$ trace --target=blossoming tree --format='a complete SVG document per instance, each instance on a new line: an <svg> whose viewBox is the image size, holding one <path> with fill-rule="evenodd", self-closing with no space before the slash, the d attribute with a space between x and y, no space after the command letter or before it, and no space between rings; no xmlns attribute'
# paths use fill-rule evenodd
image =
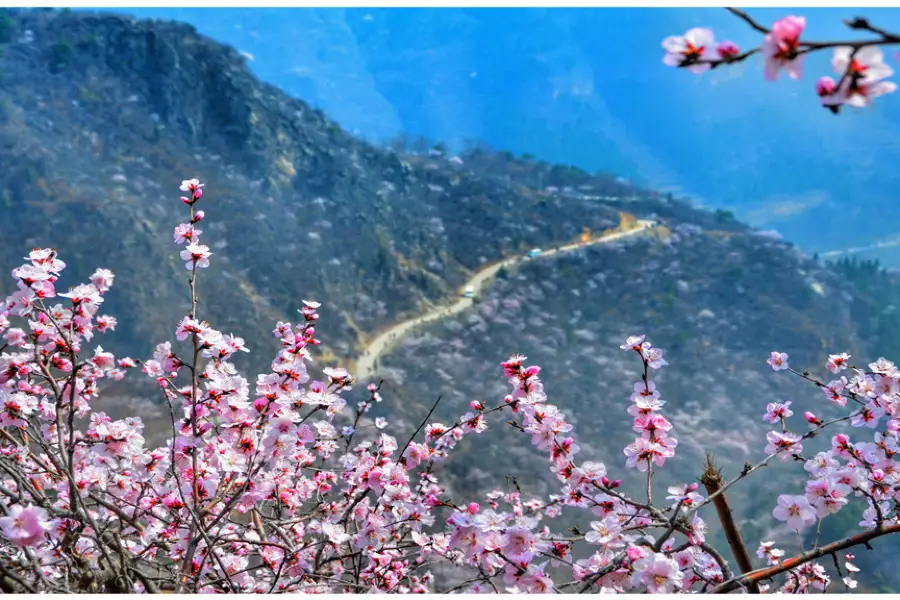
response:
<svg viewBox="0 0 900 600"><path fill-rule="evenodd" d="M743 11L733 8L727 9L763 36L760 46L744 51L731 41L716 42L714 33L706 28L693 28L682 36L671 36L662 41L665 50L664 63L670 66L684 68L693 73L699 74L711 69L735 64L760 53L764 60L764 75L767 80L776 81L783 70L789 78L798 79L802 76L804 57L810 53L829 49L833 51L832 66L838 78L837 82L830 76L823 76L816 82L816 90L823 106L838 115L841 106L866 107L877 97L897 90L896 83L887 80L893 73L893 69L885 63L881 46L900 44L900 36L870 24L865 18L858 18L845 21L847 28L872 34L872 39L845 41L809 41L801 39L806 23L805 17L788 16L775 22L770 29L765 27Z"/></svg>
<svg viewBox="0 0 900 600"><path fill-rule="evenodd" d="M824 391L823 401L853 411L828 422L809 412L795 419L790 402L768 404L762 419L778 427L767 435L766 458L727 481L708 463L699 483L669 485L664 501L654 494L654 482L678 447L672 424L662 413L665 403L650 374L666 365L663 352L638 335L622 344L644 367L622 417L637 434L611 470L633 469L646 479L644 497L629 497L603 463L582 459L565 414L548 400L537 368L518 355L501 364L512 391L493 406L477 401L452 425L424 421L405 443L383 432L384 417L365 417L381 403L379 385L370 384L354 409L346 407L354 379L344 369L326 368L320 381L306 367L315 346L319 304L305 300L296 323L277 322L273 332L281 346L268 371L250 383L229 362L236 353L248 351L241 338L219 332L200 317L197 288L213 254L200 240L202 184L191 179L181 185L189 218L173 231L188 273L189 311L174 330L178 345L163 341L147 361L114 357L93 340L116 329L116 318L100 312L115 279L112 272L99 268L87 282L60 293L56 284L66 265L52 249L34 249L12 273L19 288L2 304L0 356L0 590L8 592L286 592L564 591L645 592L763 590L775 583L781 591L799 592L826 588L836 574L848 589L855 585L849 548L900 530L897 511L900 369L882 358L864 369L852 368L847 354L831 355L825 367L841 378L825 383L790 368L788 355L773 351L768 364L812 381ZM542 451L559 483L558 492L545 499L524 499L518 489L490 492L480 502L451 500L433 472L465 435L483 434L502 412ZM868 505L858 534L787 557L774 541L762 541L757 552L762 568L753 564L727 503L726 491L776 458L798 460L805 466L806 488L772 499L773 515L790 531L813 527L854 500ZM137 367L155 381L170 412L171 438L165 447L145 448L140 418L114 420L91 408L104 380L118 380ZM802 443L835 423L847 422L874 437L871 442L838 432L827 451L804 457ZM706 540L707 526L698 511L713 504L737 568ZM557 531L553 525L563 510L584 514L585 530ZM432 569L444 562L469 574L454 584L437 581Z"/></svg>

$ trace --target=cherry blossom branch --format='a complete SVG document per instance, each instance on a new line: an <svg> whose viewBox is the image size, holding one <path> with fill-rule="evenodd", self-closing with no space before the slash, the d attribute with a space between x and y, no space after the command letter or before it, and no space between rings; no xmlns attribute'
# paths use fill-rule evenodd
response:
<svg viewBox="0 0 900 600"><path fill-rule="evenodd" d="M871 46L900 44L900 36L869 24L867 20L863 18L842 21L850 29L867 31L878 35L878 39L835 41L798 41L798 47L794 53L794 57L816 51L844 47L856 50ZM717 59L709 59L699 58L687 64L678 65L682 67L688 67L694 65L707 65L711 68L740 62L763 50L763 46L757 46L745 52L730 55ZM725 7L728 11L746 23L754 30L764 35L770 35L772 30L763 26L742 10L731 7Z"/></svg>
<svg viewBox="0 0 900 600"><path fill-rule="evenodd" d="M830 77L821 77L816 84L816 90L823 106L837 115L843 105L861 107L869 105L873 98L897 90L897 85L885 79L894 73L883 61L883 53L879 47L900 44L900 35L872 25L866 19L859 17L843 22L848 28L877 35L875 39L835 41L808 41L800 39L807 22L802 17L788 16L774 23L771 28L767 28L741 10L734 8L726 9L764 37L761 45L742 52L734 42L724 41L716 44L712 30L694 27L683 36L670 36L662 42L667 52L663 63L671 66L685 69L698 74L717 67L741 62L756 54L763 54L766 79L774 81L783 69L792 79L800 79L802 72L802 60L806 54L827 49L834 49L833 67L840 77L837 83Z"/></svg>
<svg viewBox="0 0 900 600"><path fill-rule="evenodd" d="M705 499L690 509L688 513L693 513L714 500L734 485L751 474L765 467L774 458L783 454L788 451L791 447L783 447L768 455L761 461L754 465L746 464L741 473L721 486L716 492L712 493ZM849 420L850 416L844 416L827 422L821 423L814 429L806 433L800 437L801 441L815 437L821 430L831 425L841 422Z"/></svg>
<svg viewBox="0 0 900 600"><path fill-rule="evenodd" d="M191 402L190 417L193 440L199 440L198 417L197 413L199 396L198 381L198 363L200 355L199 342L199 334L195 326L191 334L191 340L193 353L190 367L191 381ZM193 506L192 513L197 514L199 510L199 469L198 456L199 448L195 445L191 454L192 468L192 494ZM188 281L190 297L190 308L189 317L192 322L196 320L196 315L198 300L196 292L196 282L198 262L195 258L192 262ZM186 576L190 571L196 546L199 541L195 535L195 528L203 529L203 521L192 523L189 535L190 542L183 562L182 573ZM195 186L191 185L185 191L191 194L188 204L190 212L190 225L192 229L195 222L194 204L202 197L202 188L199 183Z"/></svg>
<svg viewBox="0 0 900 600"><path fill-rule="evenodd" d="M895 533L900 533L900 524L893 524L854 535L811 550L782 561L778 565L756 570L724 583L710 591L710 593L727 593L746 583L767 580L787 571L794 569L806 563L843 550L859 545L863 545L878 537Z"/></svg>

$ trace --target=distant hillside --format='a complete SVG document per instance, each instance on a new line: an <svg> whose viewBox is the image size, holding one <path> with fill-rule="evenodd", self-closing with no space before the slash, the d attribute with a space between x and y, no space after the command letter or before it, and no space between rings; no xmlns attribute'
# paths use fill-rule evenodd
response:
<svg viewBox="0 0 900 600"><path fill-rule="evenodd" d="M764 363L769 350L789 351L793 365L820 370L826 352L845 350L867 359L880 343L870 322L862 321L867 303L877 303L878 287L843 281L847 275L811 260L792 246L737 221L730 213L701 211L673 197L628 186L613 176L529 161L482 148L456 159L438 151L398 152L359 142L320 112L253 78L239 52L200 36L188 25L78 12L11 11L0 15L0 132L0 262L9 270L34 246L54 246L71 266L64 285L102 265L118 275L106 309L119 318L118 332L102 345L117 353L145 357L156 343L172 337L176 321L188 310L184 272L171 231L184 218L177 187L182 178L196 176L206 182L204 235L215 254L212 268L199 279L201 315L221 329L244 337L252 351L238 366L265 370L275 350L269 333L277 320L294 318L302 298L322 301L323 362L351 362L376 330L451 299L470 274L487 261L577 239L585 228L596 233L617 225L620 211L664 222L653 234L540 261L507 272L487 288L476 309L417 331L382 361L388 412L411 432L438 394L444 395L437 417L449 420L463 413L472 398L497 403L507 391L497 362L518 351L544 367L547 391L571 416L583 449L620 472L629 420L625 408L636 365L617 348L628 334L647 333L672 364L658 379L683 445L667 474L672 482L695 478L703 449L716 449L730 472L762 452L764 440L761 418L766 402L791 398L797 407L822 405L820 393L774 373ZM502 446L469 440L446 470L456 491L484 492L515 474L537 494L551 490L527 440L497 421ZM800 484L777 467L750 488L797 490ZM768 506L750 508L748 495L735 503L760 531L769 531ZM868 581L900 588L896 573L887 569ZM147 437L159 439L167 433L151 419ZM114 393L143 395L143 388L129 383ZM127 409L113 394L109 411Z"/></svg>
<svg viewBox="0 0 900 600"><path fill-rule="evenodd" d="M760 43L760 35L721 8L672 7L644 8L523 8L514 10L473 8L254 8L217 9L173 7L130 9L139 15L177 19L195 24L201 32L255 56L250 68L262 78L322 109L350 130L377 139L402 131L455 143L476 138L517 153L530 152L552 162L574 164L591 170L601 168L659 187L696 194L706 206L727 209L761 228L775 228L809 252L841 249L897 236L900 208L896 195L900 179L893 166L900 158L900 102L887 96L868 109L835 116L819 108L812 89L817 76L832 72L828 51L807 56L805 78L768 83L762 78L762 61L757 59L698 77L662 65L661 39L701 25L747 49ZM890 8L750 8L750 14L766 25L787 14L802 14L808 19L804 39L835 40L856 38L841 22L860 13L891 32L900 29L900 12ZM900 267L900 252L890 252L881 262ZM790 131L791 144L772 143Z"/></svg>

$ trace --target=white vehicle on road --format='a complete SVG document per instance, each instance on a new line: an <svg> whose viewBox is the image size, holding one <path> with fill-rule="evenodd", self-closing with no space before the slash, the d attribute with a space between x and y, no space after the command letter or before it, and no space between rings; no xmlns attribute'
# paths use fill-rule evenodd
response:
<svg viewBox="0 0 900 600"><path fill-rule="evenodd" d="M474 296L474 288L471 286L467 286L464 290L463 295L464 297L469 298L473 298Z"/></svg>
<svg viewBox="0 0 900 600"><path fill-rule="evenodd" d="M534 258L538 256L542 253L542 249L538 248L532 248L528 253L528 257L530 258Z"/></svg>

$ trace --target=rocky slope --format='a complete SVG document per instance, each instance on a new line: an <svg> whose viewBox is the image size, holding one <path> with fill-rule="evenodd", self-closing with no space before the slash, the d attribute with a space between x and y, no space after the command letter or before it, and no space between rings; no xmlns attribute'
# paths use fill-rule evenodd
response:
<svg viewBox="0 0 900 600"><path fill-rule="evenodd" d="M316 298L330 306L322 331L336 356L351 357L363 333L444 296L481 262L537 244L573 238L586 225L600 228L615 223L615 210L589 201L548 201L533 191L484 179L445 159L409 164L403 157L356 141L320 113L253 79L238 52L197 36L189 26L108 16L28 11L8 18L11 34L0 57L0 156L5 167L0 175L0 212L5 243L0 253L3 264L14 264L27 246L52 245L71 260L76 275L83 277L99 264L116 270L120 289L112 309L127 318L122 329L136 334L128 351L148 350L142 340L160 334L184 308L185 296L170 231L183 218L176 185L183 177L196 176L207 182L207 241L217 256L204 295L209 319L235 326L249 340L261 340L247 323L270 322L291 314L302 297Z"/></svg>
<svg viewBox="0 0 900 600"><path fill-rule="evenodd" d="M251 77L239 53L197 35L189 26L102 15L30 11L0 13L0 261L11 269L32 246L55 246L72 268L64 283L84 278L100 265L118 274L107 310L119 317L119 329L104 348L145 357L156 342L171 338L175 323L188 308L184 272L170 233L184 217L176 184L191 175L207 181L205 239L215 253L212 267L200 280L201 315L219 328L244 337L253 351L238 365L264 370L274 350L268 331L277 319L292 319L303 297L324 302L321 332L325 362L352 360L376 330L450 298L475 268L508 254L576 239L585 227L597 233L618 223L619 211L665 221L656 234L527 264L507 273L488 288L476 309L416 332L382 361L389 416L411 432L438 394L444 395L437 416L448 421L463 413L471 399L499 402L507 390L497 363L516 351L543 366L548 393L571 416L584 451L621 472L628 436L627 396L638 369L633 358L617 349L627 335L647 332L673 365L658 376L669 414L680 434L679 456L667 470L672 482L694 479L703 450L714 450L731 471L762 454L764 431L760 418L768 401L791 399L804 408L822 404L817 391L771 372L764 360L771 349L789 352L794 366L820 369L825 352L845 350L866 358L878 348L871 320L861 319L861 309L876 303L879 285L862 288L769 235L736 222L728 213L703 212L673 198L631 188L611 176L515 159L482 149L454 160L437 152L406 154L371 146L351 137L326 116ZM525 437L495 421L496 435L466 442L447 470L457 491L485 492L511 475L531 483L527 493L547 494L551 480ZM738 507L765 533L770 509L738 500ZM755 484L761 490L798 491L797 483L774 475ZM128 410L122 394L143 395L141 386L118 389L109 410ZM10 280L1 280L0 292L9 292ZM164 425L147 435L165 436Z"/></svg>
<svg viewBox="0 0 900 600"><path fill-rule="evenodd" d="M606 168L656 184L690 190L710 206L729 208L751 223L776 228L810 250L825 251L865 245L895 236L900 207L891 193L900 183L890 167L900 156L900 103L886 102L854 119L835 118L827 111L815 109L815 98L805 95L817 73L831 72L829 53L814 53L806 59L807 78L795 84L764 85L760 64L753 61L695 78L661 64L659 40L693 26L708 27L745 48L759 44L759 35L721 8L657 8L652 11L585 8L533 8L510 11L461 8L421 9L253 8L221 10L157 7L134 9L139 15L171 18L196 24L203 33L256 56L250 67L262 78L328 112L343 125L377 138L401 131L452 141L483 138L504 149L537 153L551 161ZM807 7L803 12L818 39L852 39L843 22L853 11ZM866 8L862 14L885 29L900 30L900 19L894 11ZM749 13L761 23L770 23L786 14L782 9L753 8ZM880 252L882 262L900 266L900 252L895 247ZM792 130L793 144L783 150L768 141ZM622 60L608 60L627 48Z"/></svg>

